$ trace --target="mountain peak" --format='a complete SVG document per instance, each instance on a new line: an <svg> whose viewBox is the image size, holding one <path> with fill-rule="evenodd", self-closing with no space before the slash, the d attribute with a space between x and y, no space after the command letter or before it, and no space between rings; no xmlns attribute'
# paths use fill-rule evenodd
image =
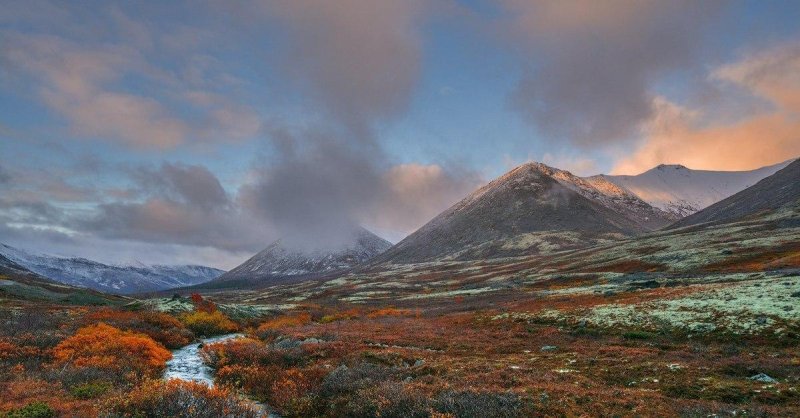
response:
<svg viewBox="0 0 800 418"><path fill-rule="evenodd" d="M679 164L660 164L653 169L661 171L674 170L678 170L691 171L686 166Z"/></svg>
<svg viewBox="0 0 800 418"><path fill-rule="evenodd" d="M391 247L390 243L360 226L354 231L347 244L332 249L316 248L296 248L279 239L271 243L263 250L232 270L216 279L215 283L246 281L254 282L291 277L316 275L349 269L376 256Z"/></svg>

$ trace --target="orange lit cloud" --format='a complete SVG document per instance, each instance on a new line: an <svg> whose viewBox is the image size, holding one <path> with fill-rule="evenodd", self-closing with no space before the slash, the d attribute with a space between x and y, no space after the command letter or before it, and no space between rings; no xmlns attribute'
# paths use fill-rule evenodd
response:
<svg viewBox="0 0 800 418"><path fill-rule="evenodd" d="M714 123L704 123L702 110L692 110L682 107L663 98L656 98L654 102L655 114L644 129L645 138L640 145L632 154L622 157L612 171L621 174L636 174L661 163L675 163L698 169L737 170L751 169L783 161L800 156L800 44L790 44L752 55L734 63L720 67L711 74L713 79L747 91L755 98L768 102L769 107L730 122Z"/></svg>

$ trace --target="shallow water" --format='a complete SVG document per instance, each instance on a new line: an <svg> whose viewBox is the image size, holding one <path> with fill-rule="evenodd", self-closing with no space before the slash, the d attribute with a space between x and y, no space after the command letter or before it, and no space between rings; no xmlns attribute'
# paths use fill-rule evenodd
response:
<svg viewBox="0 0 800 418"><path fill-rule="evenodd" d="M199 353L201 343L194 343L173 351L173 358L166 363L167 367L164 374L164 379L177 379L204 383L210 386L214 386L213 377L213 370L207 365L202 360ZM203 339L201 344L207 344L224 341L244 336L237 333L238 334L230 334Z"/></svg>
<svg viewBox="0 0 800 418"><path fill-rule="evenodd" d="M243 334L235 333L208 338L201 340L201 342L190 344L172 352L173 358L166 363L167 367L164 374L164 379L178 379L188 381L193 381L203 383L214 387L213 370L203 362L200 353L200 345L215 343L243 337ZM265 417L270 418L282 418L278 415L270 412L270 408L263 404L255 401L245 399L258 411Z"/></svg>

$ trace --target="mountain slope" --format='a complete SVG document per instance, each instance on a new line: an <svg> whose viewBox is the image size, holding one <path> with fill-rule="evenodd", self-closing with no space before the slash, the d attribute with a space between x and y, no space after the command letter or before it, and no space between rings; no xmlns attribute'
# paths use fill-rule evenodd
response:
<svg viewBox="0 0 800 418"><path fill-rule="evenodd" d="M37 274L58 282L79 287L84 287L115 294L127 294L160 290L194 285L208 281L219 276L223 271L209 267L197 266L113 266L81 258L69 258L35 254L0 243L0 254L17 264Z"/></svg>
<svg viewBox="0 0 800 418"><path fill-rule="evenodd" d="M360 228L354 235L351 243L341 248L330 250L321 250L305 251L288 247L280 240L274 242L266 248L243 263L208 284L210 285L226 282L248 282L255 283L268 281L272 279L316 275L345 270L371 259L391 247L391 243L364 229Z"/></svg>
<svg viewBox="0 0 800 418"><path fill-rule="evenodd" d="M4 256L0 254L0 300L12 300L16 302L45 302L90 305L119 304L130 300L123 297L105 294L93 290L61 284L41 276L27 269Z"/></svg>
<svg viewBox="0 0 800 418"><path fill-rule="evenodd" d="M773 174L790 163L789 161L749 171L721 171L693 170L680 165L661 165L638 175L607 175L593 176L597 178L602 178L629 191L656 208L669 212L678 218L684 217L717 202L742 190Z"/></svg>
<svg viewBox="0 0 800 418"><path fill-rule="evenodd" d="M444 258L467 259L507 256L583 246L613 237L635 235L669 223L662 212L656 210L634 196L599 179L591 180L581 179L567 172L536 163L528 163L514 169L483 187L442 213L378 258L377 262L409 263L439 260ZM647 220L648 214L659 215L659 220ZM635 217L629 212L637 212Z"/></svg>
<svg viewBox="0 0 800 418"><path fill-rule="evenodd" d="M670 229L706 223L723 223L736 221L759 213L773 211L784 207L800 205L800 160L795 160L784 168L744 190L712 205L671 225Z"/></svg>

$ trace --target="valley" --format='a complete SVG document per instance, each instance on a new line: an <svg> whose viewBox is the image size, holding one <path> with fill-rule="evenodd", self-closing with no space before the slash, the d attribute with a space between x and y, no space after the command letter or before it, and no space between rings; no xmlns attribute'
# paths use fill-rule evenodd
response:
<svg viewBox="0 0 800 418"><path fill-rule="evenodd" d="M517 222L514 216L493 217L499 197L482 207L480 199L496 195L493 188L477 192L421 229L417 235L370 260L348 268L282 279L274 274L226 285L162 291L162 295L105 298L88 305L72 299L37 299L30 293L5 290L2 363L7 365L1 408L25 408L31 398L46 399L60 411L138 410L184 402L207 402L210 408L240 408L243 414L267 414L239 396L265 404L281 416L658 416L792 416L800 413L800 208L797 161L771 177L667 228L648 229L627 216L618 203L583 203L587 192L562 192L553 204L541 199L554 195L539 186L558 187L556 177L575 185L574 178L542 166L524 167L531 175L504 177L499 190L523 193L538 207L544 204L590 220L592 226L544 230L515 227L486 241L458 242L458 248L410 262L422 242L441 243L439 250L456 245L443 240L475 206L483 218ZM182 348L167 364L167 373L203 372L186 380L215 381L215 388L199 388L196 383L157 383L159 367L119 381L110 365L59 366L58 354L70 334L85 332L98 322L124 332L142 333L167 348L189 347L193 356L186 365ZM57 285L9 262L4 289ZM26 389L53 377L54 366L73 371L35 393ZM136 405L120 403L130 385L137 388ZM240 339L206 338L236 332ZM95 388L91 395L74 395L88 387ZM25 370L25 378L14 377L12 370ZM540 209L526 209L525 213L549 213ZM54 401L64 396L73 401Z"/></svg>

